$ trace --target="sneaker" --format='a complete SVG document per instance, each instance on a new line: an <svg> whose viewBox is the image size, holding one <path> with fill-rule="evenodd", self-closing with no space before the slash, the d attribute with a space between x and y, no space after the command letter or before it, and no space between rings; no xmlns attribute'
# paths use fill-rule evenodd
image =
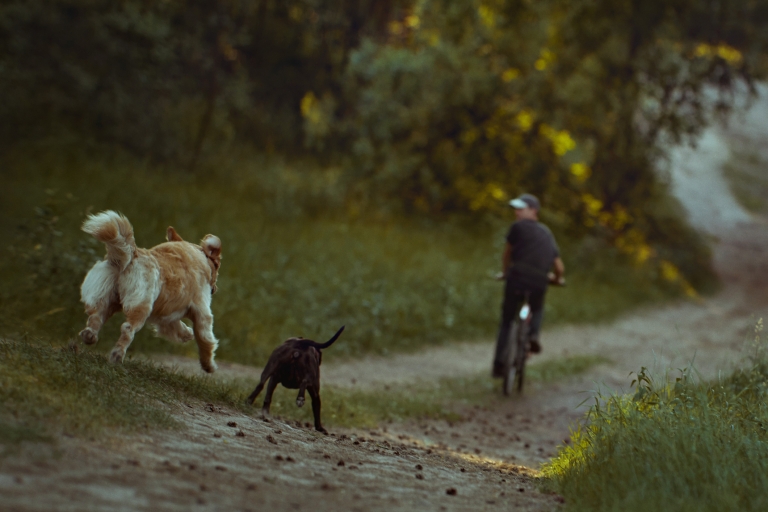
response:
<svg viewBox="0 0 768 512"><path fill-rule="evenodd" d="M538 340L536 339L530 339L529 342L530 345L529 350L531 353L535 353L537 354L541 352L541 346Z"/></svg>
<svg viewBox="0 0 768 512"><path fill-rule="evenodd" d="M492 373L492 377L495 378L500 378L504 377L504 366L503 364L498 362L494 362L493 364Z"/></svg>

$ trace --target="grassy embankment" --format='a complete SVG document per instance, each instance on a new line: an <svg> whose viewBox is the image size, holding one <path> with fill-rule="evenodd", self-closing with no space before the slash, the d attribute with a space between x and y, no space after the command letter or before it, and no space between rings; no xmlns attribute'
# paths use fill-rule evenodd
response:
<svg viewBox="0 0 768 512"><path fill-rule="evenodd" d="M18 341L0 341L0 402L4 403L0 416L0 454L14 450L22 441L54 441L58 435L97 436L112 431L130 432L158 428L184 428L173 419L172 409L183 403L215 403L249 414L257 414L264 396L259 397L255 407L245 405L244 401L256 380L223 382L207 376L191 376L168 370L156 364L145 361L127 361L123 366L110 364L103 355L91 352L77 353L68 347ZM323 389L323 419L327 427L371 427L383 422L417 417L458 418L455 407L463 403L492 405L494 401L503 400L496 384L487 376L446 380L423 386L393 386L385 393L377 390L363 391L325 385ZM600 358L576 357L565 360L534 365L529 370L529 380L533 383L557 380L582 372L594 365L603 362ZM312 422L311 407L297 408L295 404L296 391L278 387L274 396L271 413L285 420Z"/></svg>
<svg viewBox="0 0 768 512"><path fill-rule="evenodd" d="M727 377L711 382L700 382L691 368L685 370L672 382L667 377L654 379L643 369L637 376L636 393L632 396L598 397L588 416L587 421L573 437L573 444L562 448L557 456L543 470L544 487L565 495L568 511L624 511L669 510L682 511L767 510L768 504L768 358L765 344L757 345L750 363ZM756 338L763 327L759 321Z"/></svg>

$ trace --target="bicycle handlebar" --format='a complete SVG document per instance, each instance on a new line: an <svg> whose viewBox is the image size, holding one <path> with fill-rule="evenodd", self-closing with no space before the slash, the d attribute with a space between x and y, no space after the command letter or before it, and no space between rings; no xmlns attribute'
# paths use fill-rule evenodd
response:
<svg viewBox="0 0 768 512"><path fill-rule="evenodd" d="M547 278L548 276L548 283L555 286L566 287L566 281L564 277L562 277L558 280L553 272L549 272ZM504 273L498 272L493 278L498 281L503 281L505 278Z"/></svg>
<svg viewBox="0 0 768 512"><path fill-rule="evenodd" d="M552 285L564 287L566 286L566 281L564 277L560 277L560 279L558 279L554 273L550 272L548 275L549 284Z"/></svg>

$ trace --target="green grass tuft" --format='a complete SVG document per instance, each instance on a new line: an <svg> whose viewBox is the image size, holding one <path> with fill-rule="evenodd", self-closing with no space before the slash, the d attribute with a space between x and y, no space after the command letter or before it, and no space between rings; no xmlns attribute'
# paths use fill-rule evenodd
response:
<svg viewBox="0 0 768 512"><path fill-rule="evenodd" d="M53 438L35 427L31 427L27 425L6 422L0 419L0 458L17 452L22 443L26 442L49 443L53 443Z"/></svg>

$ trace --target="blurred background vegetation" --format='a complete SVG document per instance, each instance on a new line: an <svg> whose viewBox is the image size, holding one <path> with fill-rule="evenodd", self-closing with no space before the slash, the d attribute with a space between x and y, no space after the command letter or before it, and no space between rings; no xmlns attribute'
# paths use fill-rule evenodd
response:
<svg viewBox="0 0 768 512"><path fill-rule="evenodd" d="M0 326L2 334L65 338L74 336L86 321L79 302L79 283L104 249L78 230L87 212L118 209L133 221L139 246L161 243L167 224L193 242L211 231L222 238L224 259L214 310L222 358L260 364L275 344L291 334L323 339L344 323L349 327L338 354L382 353L452 340L487 339L495 330L502 289L488 277L498 268L505 229L512 218L505 201L525 190L541 197L544 219L560 240L572 280L569 289L550 291L547 322L606 320L631 306L675 296L712 291L716 286L706 242L686 224L680 207L655 169L672 144L693 140L706 124L729 110L735 91L765 77L768 1L636 0L365 0L203 1L9 0L0 4L0 214L0 234L5 241L1 263ZM133 345L139 350L195 351L142 337ZM118 321L112 320L102 339L116 337Z"/></svg>

